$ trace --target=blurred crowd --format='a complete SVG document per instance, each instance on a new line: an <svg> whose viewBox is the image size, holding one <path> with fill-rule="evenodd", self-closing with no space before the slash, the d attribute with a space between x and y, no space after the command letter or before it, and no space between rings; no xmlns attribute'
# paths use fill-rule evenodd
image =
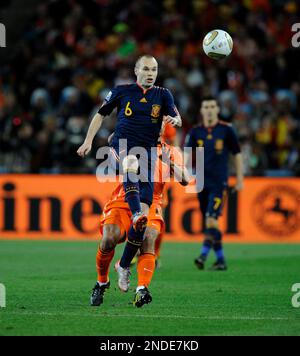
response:
<svg viewBox="0 0 300 356"><path fill-rule="evenodd" d="M234 124L240 138L245 159L245 171L247 175L300 175L300 135L300 49L292 47L292 24L299 20L300 8L298 1L266 0L222 1L193 0L189 1L171 0L156 1L150 0L87 0L54 0L42 2L35 10L31 21L22 33L22 38L12 59L0 68L0 173L18 172L23 173L93 173L97 167L96 148L106 144L107 138L114 128L115 116L106 119L103 128L96 137L92 154L84 161L75 154L77 149L83 141L91 118L112 86L134 82L133 67L137 56L146 53L153 54L159 62L159 76L157 84L171 89L184 122L184 127L178 131L178 141L181 145L189 129L199 121L199 104L201 96L211 94L217 97L221 105L221 118ZM205 34L214 28L221 28L229 32L234 40L234 52L226 60L214 61L205 56L202 50L202 41Z"/></svg>

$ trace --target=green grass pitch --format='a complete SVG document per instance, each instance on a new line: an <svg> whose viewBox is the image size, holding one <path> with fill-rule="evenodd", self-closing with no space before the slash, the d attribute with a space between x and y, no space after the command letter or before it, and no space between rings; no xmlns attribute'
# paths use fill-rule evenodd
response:
<svg viewBox="0 0 300 356"><path fill-rule="evenodd" d="M225 246L229 267L227 272L198 271L192 263L199 251L199 244L164 243L162 250L162 268L155 273L150 289L153 296L153 302L139 309L133 307L132 302L137 273L132 274L131 290L126 294L121 294L116 287L116 275L112 268L110 275L112 286L105 296L104 304L98 308L89 306L90 291L95 282L95 257L97 242L62 242L0 241L0 282L6 286L7 301L6 308L0 308L0 335L95 335L99 336L122 335L194 335L300 335L300 309L293 308L291 303L292 293L291 288L294 283L300 282L300 245L251 245L229 244ZM122 246L119 246L114 261L120 254ZM209 265L213 262L212 258L208 261Z"/></svg>

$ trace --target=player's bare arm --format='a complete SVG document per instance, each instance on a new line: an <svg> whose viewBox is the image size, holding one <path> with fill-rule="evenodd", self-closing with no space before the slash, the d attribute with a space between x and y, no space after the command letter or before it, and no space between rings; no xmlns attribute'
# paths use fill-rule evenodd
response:
<svg viewBox="0 0 300 356"><path fill-rule="evenodd" d="M235 159L236 173L237 181L235 186L235 190L237 191L241 191L243 189L244 185L243 180L244 180L243 167L243 162L242 153L239 153L235 155Z"/></svg>
<svg viewBox="0 0 300 356"><path fill-rule="evenodd" d="M81 157L85 157L91 150L93 140L98 131L101 127L103 122L104 116L103 116L98 113L93 117L93 118L90 124L84 143L81 145L77 151L77 154Z"/></svg>

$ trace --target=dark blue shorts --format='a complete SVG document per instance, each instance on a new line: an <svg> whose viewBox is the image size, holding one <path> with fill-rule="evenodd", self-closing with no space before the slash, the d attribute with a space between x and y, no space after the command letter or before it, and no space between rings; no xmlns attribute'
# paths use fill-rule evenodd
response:
<svg viewBox="0 0 300 356"><path fill-rule="evenodd" d="M227 187L223 187L225 186L223 185L219 186L206 187L199 193L198 194L198 199L200 203L200 205L201 211L204 217L211 217L217 219L222 213L222 211L227 194Z"/></svg>

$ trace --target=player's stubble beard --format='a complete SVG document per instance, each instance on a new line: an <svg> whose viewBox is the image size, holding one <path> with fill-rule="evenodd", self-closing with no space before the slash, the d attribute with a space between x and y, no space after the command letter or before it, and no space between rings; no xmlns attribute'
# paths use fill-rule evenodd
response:
<svg viewBox="0 0 300 356"><path fill-rule="evenodd" d="M212 127L216 125L218 121L218 117L208 117L207 119L203 120L204 122L204 126L207 127Z"/></svg>

